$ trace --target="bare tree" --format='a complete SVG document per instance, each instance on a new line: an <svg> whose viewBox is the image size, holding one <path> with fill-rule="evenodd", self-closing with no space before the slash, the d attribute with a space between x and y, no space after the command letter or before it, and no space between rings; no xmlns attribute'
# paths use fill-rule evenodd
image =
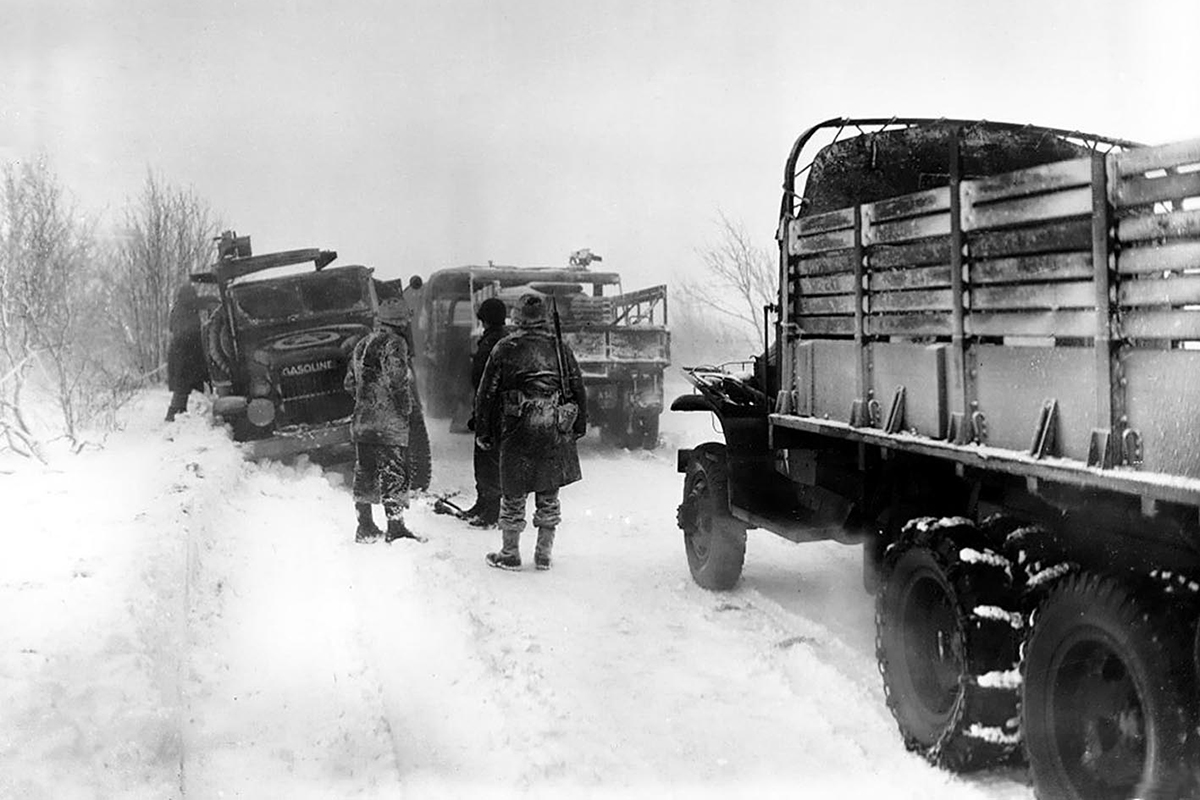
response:
<svg viewBox="0 0 1200 800"><path fill-rule="evenodd" d="M151 171L147 176L141 195L125 208L123 235L117 247L115 282L119 289L115 311L131 366L140 374L149 375L161 370L165 366L169 309L175 290L190 274L207 264L212 250L212 241L220 226L207 204L191 190L177 187L165 182Z"/></svg>
<svg viewBox="0 0 1200 800"><path fill-rule="evenodd" d="M692 304L715 311L748 333L753 330L760 345L765 349L767 343L763 337L763 306L774 302L776 298L777 268L773 250L755 245L742 224L731 220L723 213L719 213L717 241L699 252L703 266L703 274L680 282L679 292Z"/></svg>
<svg viewBox="0 0 1200 800"><path fill-rule="evenodd" d="M61 410L66 435L76 441L79 422L85 417L93 362L97 355L91 348L97 340L90 333L94 325L95 269L91 259L94 240L90 225L80 220L44 159L17 165L7 164L0 173L0 364L4 372L0 384L0 430L9 449L42 459L42 447L25 414L21 403L34 367L40 369Z"/></svg>

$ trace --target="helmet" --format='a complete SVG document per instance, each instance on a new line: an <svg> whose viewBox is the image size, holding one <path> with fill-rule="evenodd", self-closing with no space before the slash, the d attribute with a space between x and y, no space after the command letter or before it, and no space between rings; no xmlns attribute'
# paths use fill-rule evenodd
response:
<svg viewBox="0 0 1200 800"><path fill-rule="evenodd" d="M198 299L198 294L194 285L190 282L184 282L177 287L174 299L176 304L183 306L190 306L195 304Z"/></svg>
<svg viewBox="0 0 1200 800"><path fill-rule="evenodd" d="M536 325L547 321L547 310L544 297L540 294L528 293L520 297L514 316L518 325L527 326Z"/></svg>
<svg viewBox="0 0 1200 800"><path fill-rule="evenodd" d="M406 302L400 297L391 297L380 300L378 307L378 319L380 323L395 327L403 327L408 325L411 316Z"/></svg>
<svg viewBox="0 0 1200 800"><path fill-rule="evenodd" d="M504 324L507 316L507 308L503 302L497 298L493 297L485 300L481 303L477 311L476 315L478 319L487 325L499 326Z"/></svg>

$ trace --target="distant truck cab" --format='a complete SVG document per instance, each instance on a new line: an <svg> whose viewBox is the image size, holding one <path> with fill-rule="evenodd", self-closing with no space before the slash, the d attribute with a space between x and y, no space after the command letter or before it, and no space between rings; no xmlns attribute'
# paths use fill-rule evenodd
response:
<svg viewBox="0 0 1200 800"><path fill-rule="evenodd" d="M475 316L480 302L493 296L502 300L511 312L521 295L532 291L552 298L559 313L563 338L573 351L582 370L587 393L589 420L599 427L603 440L625 447L651 449L657 445L660 415L663 409L663 372L670 360L666 286L662 285L622 294L620 273L593 271L588 266L600 258L583 249L572 254L569 267L464 266L436 271L412 295L417 372L429 416L454 418L453 427L462 430L474 399L470 378L471 356L483 327Z"/></svg>
<svg viewBox="0 0 1200 800"><path fill-rule="evenodd" d="M215 393L213 412L217 420L231 425L234 438L255 458L278 458L348 445L353 399L342 387L351 349L373 327L377 305L370 268L363 266L329 267L337 252L310 248L252 256L249 239L226 231L218 242L218 259L209 271L191 275L193 282L216 285L221 302L204 318L204 348Z"/></svg>

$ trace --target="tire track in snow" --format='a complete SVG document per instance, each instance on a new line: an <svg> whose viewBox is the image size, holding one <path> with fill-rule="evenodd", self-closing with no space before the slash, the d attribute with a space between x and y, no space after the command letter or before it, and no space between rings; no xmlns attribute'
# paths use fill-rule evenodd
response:
<svg viewBox="0 0 1200 800"><path fill-rule="evenodd" d="M188 794L204 797L231 796L326 797L332 795L385 796L393 791L399 774L389 723L380 701L380 685L357 637L346 548L338 552L340 521L329 500L336 496L318 469L246 464L242 480L225 495L198 532L199 565L192 607L193 643L187 692L189 711L186 783Z"/></svg>

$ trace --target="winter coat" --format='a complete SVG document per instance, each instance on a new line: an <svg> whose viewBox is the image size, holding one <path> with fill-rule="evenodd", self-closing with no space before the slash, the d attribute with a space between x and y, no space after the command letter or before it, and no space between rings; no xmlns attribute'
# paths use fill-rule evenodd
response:
<svg viewBox="0 0 1200 800"><path fill-rule="evenodd" d="M382 328L372 332L358 342L352 353L344 381L344 387L356 400L351 422L351 436L354 442L406 446L409 442L410 416L414 407L407 345L401 336Z"/></svg>
<svg viewBox="0 0 1200 800"><path fill-rule="evenodd" d="M167 380L169 389L174 392L202 391L209 376L202 344L201 323L199 315L200 306L194 290L190 285L184 285L190 292L181 287L171 308L168 321L169 337L167 356Z"/></svg>
<svg viewBox="0 0 1200 800"><path fill-rule="evenodd" d="M495 345L509 333L508 328L502 325L489 325L484 328L472 357L471 374L471 385L473 390L478 388L482 376L489 357Z"/></svg>
<svg viewBox="0 0 1200 800"><path fill-rule="evenodd" d="M501 488L503 495L510 496L550 490L578 481L582 478L575 441L587 430L585 389L576 359L568 346L562 345L563 365L567 377L568 393L579 409L568 430L559 429L554 410L559 397L560 381L555 337L547 324L520 328L496 344L485 367L476 396L475 420L477 437L499 447Z"/></svg>

